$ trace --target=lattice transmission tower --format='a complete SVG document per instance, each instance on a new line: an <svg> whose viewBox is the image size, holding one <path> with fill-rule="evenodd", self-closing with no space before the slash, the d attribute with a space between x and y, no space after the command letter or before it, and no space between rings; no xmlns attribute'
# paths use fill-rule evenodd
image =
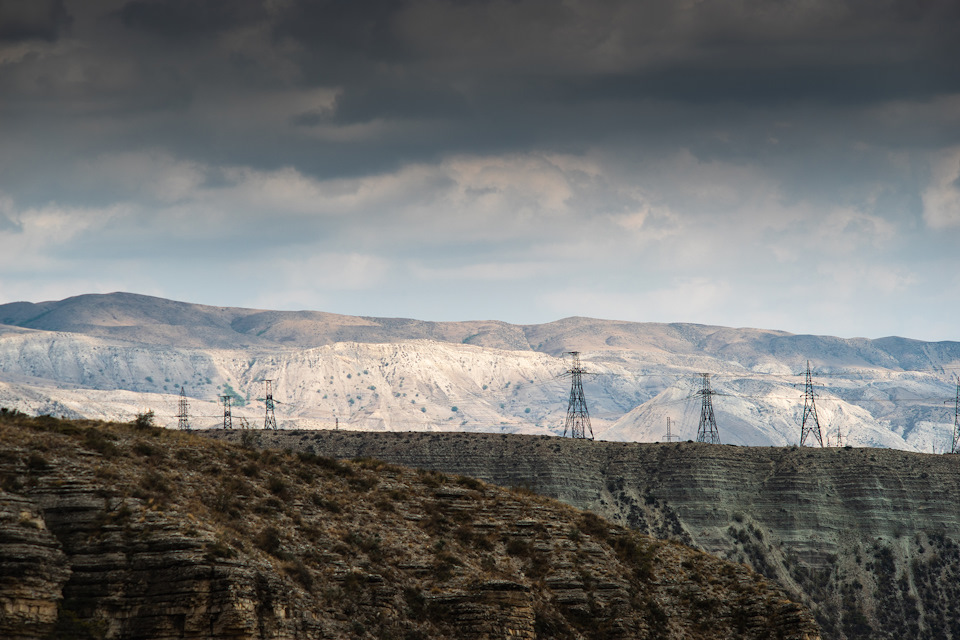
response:
<svg viewBox="0 0 960 640"><path fill-rule="evenodd" d="M177 417L178 419L178 428L181 430L189 430L190 428L188 417L188 405L184 387L181 386Z"/></svg>
<svg viewBox="0 0 960 640"><path fill-rule="evenodd" d="M233 427L232 423L231 404L231 400L232 396L228 395L221 395L219 397L223 405L224 410L222 428L225 429L232 429Z"/></svg>
<svg viewBox="0 0 960 640"><path fill-rule="evenodd" d="M955 405L955 419L953 432L952 445L950 453L955 454L960 453L960 375L957 378L957 387Z"/></svg>
<svg viewBox="0 0 960 640"><path fill-rule="evenodd" d="M582 385L582 376L585 372L581 366L578 351L567 352L572 358L572 367L565 373L571 376L571 388L564 430L564 437L569 431L571 438L594 439L586 402Z"/></svg>
<svg viewBox="0 0 960 640"><path fill-rule="evenodd" d="M804 446L807 436L811 434L815 437L822 449L823 445L822 435L815 404L815 396L813 388L812 376L809 359L808 359L805 377L804 407L801 427L800 446ZM838 434L838 445L840 439Z"/></svg>
<svg viewBox="0 0 960 640"><path fill-rule="evenodd" d="M702 402L700 419L697 436L697 442L702 442L712 444L721 444L712 403L712 396L718 393L710 389L709 373L702 373L702 389L695 394L701 396Z"/></svg>
<svg viewBox="0 0 960 640"><path fill-rule="evenodd" d="M672 425L671 417L668 416L666 420L667 424L666 433L663 437L663 442L673 442L679 440L679 435L673 434L671 429Z"/></svg>
<svg viewBox="0 0 960 640"><path fill-rule="evenodd" d="M274 412L274 406L275 402L273 397L272 384L272 380L265 380L265 397L264 401L266 409L265 410L265 415L264 430L268 429L277 430L278 428Z"/></svg>

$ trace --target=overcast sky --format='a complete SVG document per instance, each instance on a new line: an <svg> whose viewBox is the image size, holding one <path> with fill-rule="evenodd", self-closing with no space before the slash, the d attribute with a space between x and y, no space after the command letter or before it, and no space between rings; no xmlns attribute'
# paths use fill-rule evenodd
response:
<svg viewBox="0 0 960 640"><path fill-rule="evenodd" d="M681 321L845 336L960 339L960 7L958 0L680 0L583 2L551 0L0 0L0 301L57 299L82 293L128 291L202 303L442 320L493 319L532 324L577 315L641 321Z"/></svg>

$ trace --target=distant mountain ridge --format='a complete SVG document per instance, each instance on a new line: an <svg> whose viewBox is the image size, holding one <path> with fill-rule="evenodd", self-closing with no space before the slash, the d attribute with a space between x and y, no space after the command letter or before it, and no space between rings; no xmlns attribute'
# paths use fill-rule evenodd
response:
<svg viewBox="0 0 960 640"><path fill-rule="evenodd" d="M468 430L558 434L562 429L566 398L563 353L580 350L586 367L594 373L585 383L596 435L612 439L649 441L661 438L667 416L672 417L681 438L694 438L699 407L688 401L698 387L700 371L715 374L716 406L722 441L743 444L789 444L797 438L801 372L809 359L819 377L823 429L846 430L854 443L929 451L943 444L953 421L942 402L952 397L952 377L960 368L960 342L927 342L897 337L873 339L802 335L772 330L730 328L681 323L643 323L575 317L537 325L515 325L498 321L434 322L400 318L355 317L315 311L278 311L209 306L128 293L84 295L41 303L16 302L0 305L0 402L17 404L24 410L114 419L143 408L155 408L160 416L172 417L179 385L184 385L206 427L215 425L217 396L228 387L236 391L252 421L262 379L276 380L281 423L306 428L339 424L358 429Z"/></svg>
<svg viewBox="0 0 960 640"><path fill-rule="evenodd" d="M803 360L811 350L829 353L836 363L915 369L955 363L960 357L960 341L927 342L899 337L874 339L790 334L784 331L713 326L688 323L647 323L572 317L544 324L515 325L497 320L445 322L343 315L317 311L283 311L202 305L137 294L118 292L107 294L88 294L42 303L16 302L0 305L0 323L31 329L66 332L168 346L194 346L204 348L277 345L307 348L343 342L384 343L405 340L432 340L504 349L541 351L555 356L573 348L583 351L648 350L674 354L708 353L732 358L748 367L757 363L757 353ZM184 329L182 336L172 328Z"/></svg>

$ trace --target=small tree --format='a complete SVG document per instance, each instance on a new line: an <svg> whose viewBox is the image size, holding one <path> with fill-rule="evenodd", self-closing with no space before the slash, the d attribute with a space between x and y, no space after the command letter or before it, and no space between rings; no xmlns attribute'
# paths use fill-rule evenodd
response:
<svg viewBox="0 0 960 640"><path fill-rule="evenodd" d="M155 414L153 410L148 410L145 412L136 414L135 419L133 423L135 427L144 429L154 427L154 422Z"/></svg>

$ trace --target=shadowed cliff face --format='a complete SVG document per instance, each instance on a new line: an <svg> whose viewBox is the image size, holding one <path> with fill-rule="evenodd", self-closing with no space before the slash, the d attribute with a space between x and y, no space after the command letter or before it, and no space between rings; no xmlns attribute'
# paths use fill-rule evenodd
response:
<svg viewBox="0 0 960 640"><path fill-rule="evenodd" d="M811 614L754 571L672 542L657 541L528 491L498 488L467 477L407 469L370 459L342 462L307 452L293 453L214 442L195 435L142 426L74 422L0 414L0 638L272 638L290 640L313 638L588 639L627 638L774 638L816 640L820 636Z"/></svg>
<svg viewBox="0 0 960 640"><path fill-rule="evenodd" d="M682 541L721 557L745 563L784 586L813 608L828 638L960 638L960 504L952 493L960 483L960 456L941 456L877 449L750 448L686 443L663 444L606 443L544 437L478 434L367 433L328 431L256 433L264 446L299 449L342 458L369 456L405 465L468 475L505 486L522 486L654 536ZM239 433L209 432L211 437L239 438Z"/></svg>

